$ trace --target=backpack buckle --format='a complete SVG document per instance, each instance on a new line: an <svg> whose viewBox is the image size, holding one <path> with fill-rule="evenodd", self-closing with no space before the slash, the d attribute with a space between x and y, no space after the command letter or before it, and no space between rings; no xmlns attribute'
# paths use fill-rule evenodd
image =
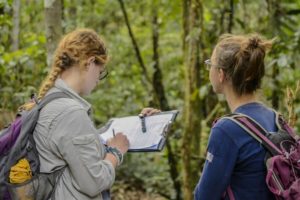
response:
<svg viewBox="0 0 300 200"><path fill-rule="evenodd" d="M27 152L29 152L34 148L30 145L28 145L26 148Z"/></svg>

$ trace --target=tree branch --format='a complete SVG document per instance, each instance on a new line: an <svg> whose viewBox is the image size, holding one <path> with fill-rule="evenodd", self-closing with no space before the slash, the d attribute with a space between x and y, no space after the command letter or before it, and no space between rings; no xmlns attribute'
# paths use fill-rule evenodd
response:
<svg viewBox="0 0 300 200"><path fill-rule="evenodd" d="M147 70L144 64L144 62L141 55L139 48L133 33L131 29L131 28L127 14L125 6L123 0L118 0L120 4L122 12L124 16L125 22L130 36L134 49L139 63L141 68L142 68L144 78L145 78L148 83L151 83L150 79L148 75Z"/></svg>

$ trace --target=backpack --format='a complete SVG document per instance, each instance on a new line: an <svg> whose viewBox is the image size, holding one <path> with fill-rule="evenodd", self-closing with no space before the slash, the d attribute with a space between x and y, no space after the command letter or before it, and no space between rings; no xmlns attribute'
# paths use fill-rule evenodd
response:
<svg viewBox="0 0 300 200"><path fill-rule="evenodd" d="M49 199L55 189L55 184L63 171L64 167L51 173L40 173L39 168L40 165L39 156L33 136L34 129L38 120L41 109L50 102L55 99L62 98L70 98L68 95L62 92L56 92L46 96L34 107L29 111L24 111L17 115L16 119L7 127L0 131L0 200L25 199L35 199L40 200ZM10 182L10 173L17 163L27 167L26 174L28 176L26 182L15 184ZM17 172L14 177L18 178L22 178L20 174Z"/></svg>
<svg viewBox="0 0 300 200"><path fill-rule="evenodd" d="M265 163L267 171L266 179L266 183L269 189L274 195L277 200L300 200L300 138L294 133L292 129L283 118L281 115L276 112L276 125L279 130L275 133L269 133L258 123L253 119L247 115L236 113L222 117L228 119L236 123L263 146L267 151L265 158ZM229 186L226 191L229 196L230 200L234 200L233 192Z"/></svg>

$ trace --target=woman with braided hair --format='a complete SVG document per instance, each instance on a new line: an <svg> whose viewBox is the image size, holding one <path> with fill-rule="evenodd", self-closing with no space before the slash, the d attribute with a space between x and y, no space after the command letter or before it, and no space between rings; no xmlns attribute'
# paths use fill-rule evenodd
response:
<svg viewBox="0 0 300 200"><path fill-rule="evenodd" d="M115 168L121 164L123 156L127 151L129 146L129 142L126 136L122 133L116 133L115 137L106 143L107 147L99 140L99 135L90 118L91 105L81 97L87 95L93 90L100 80L104 79L108 75L105 66L108 60L107 52L103 40L99 37L95 31L88 29L78 29L64 36L57 48L54 55L52 68L47 77L44 81L39 91L38 100L42 100L47 95L57 92L62 92L68 95L69 98L59 98L54 100L49 103L42 109L33 135L35 140L40 160L40 171L50 173L66 166L57 182L56 188L52 197L59 200L65 199L68 200L76 199L80 200L95 199L99 200L104 199L110 199L108 191L114 182L115 176ZM160 111L150 108L146 108L142 110L141 114L148 115ZM35 105L31 104L25 104L22 109L30 109ZM107 150L109 146L110 151Z"/></svg>
<svg viewBox="0 0 300 200"><path fill-rule="evenodd" d="M216 122L212 128L208 144L206 160L199 182L195 189L195 199L200 200L217 200L224 199L247 200L269 200L274 198L268 189L265 181L266 173L266 169L264 162L266 151L259 143L237 124L229 119L223 118ZM209 77L215 93L223 94L232 113L241 113L251 117L269 132L276 132L277 130L274 111L263 104L259 101L256 92L260 87L265 70L264 60L266 52L271 46L272 42L267 40L262 39L259 35L223 35L220 39L213 51L211 58L205 62L209 70Z"/></svg>

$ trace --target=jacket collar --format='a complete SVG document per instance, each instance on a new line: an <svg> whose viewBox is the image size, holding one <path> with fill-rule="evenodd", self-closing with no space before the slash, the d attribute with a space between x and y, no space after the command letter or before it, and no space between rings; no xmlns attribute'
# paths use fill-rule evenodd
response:
<svg viewBox="0 0 300 200"><path fill-rule="evenodd" d="M67 94L73 99L79 102L88 113L90 114L91 110L91 104L89 103L84 99L77 93L72 89L60 78L58 78L55 82L54 88L53 88L48 92L50 93L58 91L61 91Z"/></svg>

